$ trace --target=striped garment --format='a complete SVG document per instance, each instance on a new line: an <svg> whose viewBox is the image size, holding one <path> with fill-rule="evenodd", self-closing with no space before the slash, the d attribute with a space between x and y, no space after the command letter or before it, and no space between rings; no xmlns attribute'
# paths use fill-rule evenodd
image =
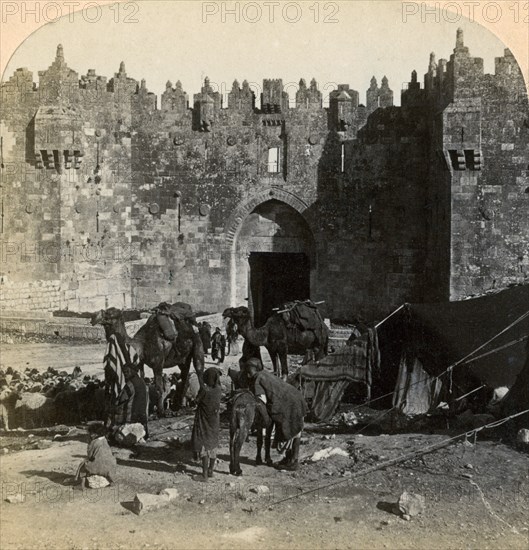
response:
<svg viewBox="0 0 529 550"><path fill-rule="evenodd" d="M123 371L123 367L127 364L136 369L141 365L140 359L134 347L122 341L121 344L115 334L112 334L109 339L106 352L104 358L105 372L111 372L113 373L111 382L113 386L113 392L116 397L120 394L126 383Z"/></svg>

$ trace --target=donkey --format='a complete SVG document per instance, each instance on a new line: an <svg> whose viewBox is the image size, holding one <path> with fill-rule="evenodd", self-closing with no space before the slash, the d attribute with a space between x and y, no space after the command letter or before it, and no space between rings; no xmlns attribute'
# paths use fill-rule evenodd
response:
<svg viewBox="0 0 529 550"><path fill-rule="evenodd" d="M244 442L247 440L254 421L257 429L257 451L255 465L263 465L261 455L263 444L263 428L265 431L265 461L268 466L272 466L273 462L270 456L271 440L273 424L264 407L260 407L255 396L247 389L242 389L236 391L232 399L232 404L230 420L230 472L232 475L241 476L242 472L240 465L240 452Z"/></svg>

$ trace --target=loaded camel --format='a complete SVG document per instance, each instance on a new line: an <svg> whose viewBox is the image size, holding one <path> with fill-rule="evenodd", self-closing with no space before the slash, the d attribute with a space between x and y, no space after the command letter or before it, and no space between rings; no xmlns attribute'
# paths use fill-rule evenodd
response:
<svg viewBox="0 0 529 550"><path fill-rule="evenodd" d="M131 337L127 334L122 311L116 308L110 308L93 314L91 321L92 326L100 324L104 327L107 343L112 335L116 335L118 340L133 347L138 355L142 363L147 365L153 370L158 402L157 407L159 417L164 415L163 396L163 369L178 366L181 371L183 384L182 389L176 400L176 407L181 405L192 360L201 386L204 367L204 353L198 329L191 318L185 318L171 317L174 323L176 335L172 341L165 339L156 313L152 314L144 325ZM190 307L185 304L179 304L187 307L191 311Z"/></svg>
<svg viewBox="0 0 529 550"><path fill-rule="evenodd" d="M223 317L231 319L237 324L239 332L244 338L243 355L257 356L259 346L265 346L269 354L273 364L274 373L279 376L279 369L278 358L281 365L281 375L285 380L288 375L288 362L287 355L289 351L297 347L306 351L313 350L316 360L320 359L327 354L328 342L328 330L322 320L318 330L305 330L290 324L287 311L277 312L271 315L263 326L255 329L248 307L243 306L224 309Z"/></svg>

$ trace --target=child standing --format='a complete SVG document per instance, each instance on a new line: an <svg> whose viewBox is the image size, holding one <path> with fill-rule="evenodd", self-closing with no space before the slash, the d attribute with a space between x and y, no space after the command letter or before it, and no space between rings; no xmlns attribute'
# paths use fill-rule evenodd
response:
<svg viewBox="0 0 529 550"><path fill-rule="evenodd" d="M116 459L113 455L105 435L106 430L104 426L99 424L91 424L88 429L90 440L87 450L87 457L80 465L77 471L76 478L77 482L81 478L81 474L85 474L90 487L89 477L93 476L100 476L106 479L109 484L116 480L116 468L117 466ZM84 487L85 479L83 479L83 489Z"/></svg>
<svg viewBox="0 0 529 550"><path fill-rule="evenodd" d="M199 392L197 399L197 406L192 435L192 448L195 454L201 459L203 472L202 481L208 482L208 477L213 477L213 470L216 458L216 450L219 441L220 423L220 403L222 395L222 389L220 383L220 370L212 367L207 369L204 374L204 385Z"/></svg>

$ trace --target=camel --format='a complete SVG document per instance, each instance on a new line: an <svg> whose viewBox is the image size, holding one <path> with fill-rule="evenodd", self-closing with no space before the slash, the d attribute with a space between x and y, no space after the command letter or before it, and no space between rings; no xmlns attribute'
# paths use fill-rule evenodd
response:
<svg viewBox="0 0 529 550"><path fill-rule="evenodd" d="M124 342L132 346L136 351L141 361L153 370L158 401L157 410L159 416L164 416L163 395L163 369L178 366L181 371L184 389L177 398L176 403L177 408L181 406L190 367L192 360L201 386L204 367L204 353L198 329L190 319L181 320L173 318L177 334L173 342L164 338L158 322L156 314L151 315L143 326L131 337L127 334L122 311L116 308L110 308L93 314L91 321L92 326L100 324L104 327L107 342L112 334L120 335Z"/></svg>
<svg viewBox="0 0 529 550"><path fill-rule="evenodd" d="M248 308L244 306L225 309L222 317L232 319L237 324L239 332L245 339L243 347L243 357L245 353L255 356L259 355L255 348L265 345L273 364L274 373L279 376L279 370L278 357L281 365L281 374L285 380L288 376L288 361L287 357L288 351L296 347L314 351L316 360L321 359L326 354L328 342L328 331L326 325L321 326L325 341L320 342L315 332L311 330L300 330L296 328L289 328L283 315L279 312L271 315L263 327L255 328Z"/></svg>

